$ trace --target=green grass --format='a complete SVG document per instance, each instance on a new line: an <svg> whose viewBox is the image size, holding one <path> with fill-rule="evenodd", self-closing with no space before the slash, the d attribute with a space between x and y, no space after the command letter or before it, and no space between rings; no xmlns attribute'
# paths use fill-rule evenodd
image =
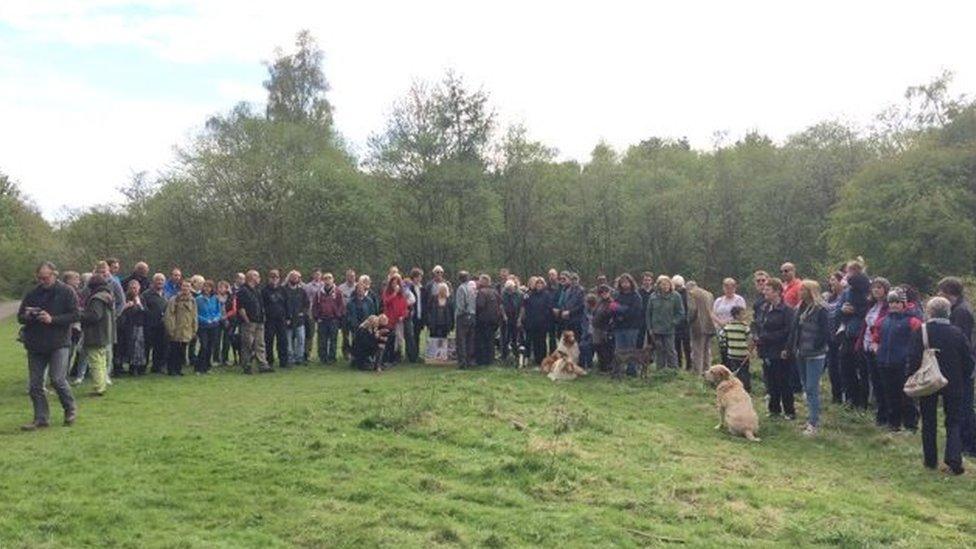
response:
<svg viewBox="0 0 976 549"><path fill-rule="evenodd" d="M867 419L827 409L822 436L811 441L799 435L799 424L765 422L760 445L716 432L712 394L690 376L663 373L618 384L600 376L557 385L537 374L496 367L467 373L441 367L402 366L380 375L316 366L261 376L222 372L207 377L119 379L102 401L80 396L78 425L22 435L16 427L30 419L23 351L14 341L14 325L6 320L0 330L0 547L122 546L126 547L407 546L641 546L677 543L712 546L810 546L959 547L976 545L973 477L947 478L922 469L918 438L890 438L876 431Z"/></svg>

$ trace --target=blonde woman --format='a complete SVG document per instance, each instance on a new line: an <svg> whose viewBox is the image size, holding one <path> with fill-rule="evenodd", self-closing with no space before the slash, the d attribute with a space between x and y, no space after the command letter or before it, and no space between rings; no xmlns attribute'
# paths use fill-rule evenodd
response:
<svg viewBox="0 0 976 549"><path fill-rule="evenodd" d="M646 324L648 332L652 336L655 352L655 360L660 368L677 368L679 363L675 346L675 334L678 327L684 319L685 311L681 296L674 291L671 279L665 275L660 275L657 280L655 292L649 297L646 313Z"/></svg>
<svg viewBox="0 0 976 549"><path fill-rule="evenodd" d="M819 284L812 280L803 280L798 291L800 302L793 318L788 347L784 354L791 353L795 359L797 367L803 383L809 416L803 432L806 436L813 436L818 432L820 406L819 387L825 364L830 334L827 311Z"/></svg>

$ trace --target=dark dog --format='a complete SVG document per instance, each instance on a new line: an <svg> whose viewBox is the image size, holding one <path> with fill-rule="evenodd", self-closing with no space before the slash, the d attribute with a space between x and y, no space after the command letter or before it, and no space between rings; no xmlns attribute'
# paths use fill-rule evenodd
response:
<svg viewBox="0 0 976 549"><path fill-rule="evenodd" d="M612 379L618 379L622 378L624 370L628 364L633 363L639 370L641 378L646 378L649 367L653 362L653 353L651 348L646 346L642 348L625 351L616 350L612 363Z"/></svg>

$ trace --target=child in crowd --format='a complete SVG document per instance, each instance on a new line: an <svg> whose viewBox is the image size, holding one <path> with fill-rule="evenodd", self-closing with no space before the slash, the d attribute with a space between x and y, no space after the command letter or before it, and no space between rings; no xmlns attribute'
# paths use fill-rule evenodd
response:
<svg viewBox="0 0 976 549"><path fill-rule="evenodd" d="M726 366L739 378L747 392L751 392L751 377L749 372L751 331L749 325L744 318L745 309L740 306L733 306L730 312L733 319L724 325L719 333L719 343L723 353L728 359Z"/></svg>

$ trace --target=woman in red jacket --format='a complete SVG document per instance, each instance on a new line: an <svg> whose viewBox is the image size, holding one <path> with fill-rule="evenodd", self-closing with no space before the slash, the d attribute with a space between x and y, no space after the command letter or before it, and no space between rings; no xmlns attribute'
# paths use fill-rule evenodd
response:
<svg viewBox="0 0 976 549"><path fill-rule="evenodd" d="M393 363L403 344L403 321L409 313L407 299L402 290L403 286L401 276L395 273L390 276L382 294L383 312L388 319L388 324L396 335L394 344L386 344L386 362Z"/></svg>

